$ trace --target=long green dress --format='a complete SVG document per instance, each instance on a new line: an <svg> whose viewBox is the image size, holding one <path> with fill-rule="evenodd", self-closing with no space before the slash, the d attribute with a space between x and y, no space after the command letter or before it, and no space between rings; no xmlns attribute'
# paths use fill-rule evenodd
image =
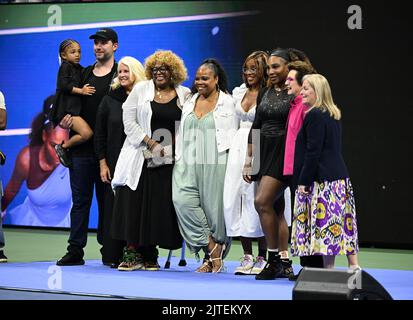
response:
<svg viewBox="0 0 413 320"><path fill-rule="evenodd" d="M173 201L177 214L180 231L189 249L198 256L199 251L208 245L210 234L217 243L224 243L228 246L223 255L228 252L230 239L226 236L226 232L223 209L223 191L227 157L227 151L218 153L216 145L215 126L213 111L200 118L199 120L193 112L187 116L183 125L183 136L182 157L175 164L172 177Z"/></svg>

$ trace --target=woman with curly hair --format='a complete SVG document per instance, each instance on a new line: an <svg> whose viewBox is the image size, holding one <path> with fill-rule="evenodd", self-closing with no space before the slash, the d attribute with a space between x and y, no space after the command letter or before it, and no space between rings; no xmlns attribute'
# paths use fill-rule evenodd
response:
<svg viewBox="0 0 413 320"><path fill-rule="evenodd" d="M182 107L191 90L180 85L187 77L187 72L183 61L171 51L159 50L145 60L145 73L148 80L138 83L132 90L123 105L123 123L125 128L126 138L117 162L112 184L115 194L112 228L112 236L116 239L125 240L127 244L124 250L123 260L119 266L118 270L129 271L141 269L148 270L159 270L157 246L170 250L179 249L182 245L182 238L178 228L176 215L172 200L172 163L164 161L162 165L153 165L156 159L166 159L166 155L174 150L175 132L175 123L180 120ZM147 159L144 154L155 155L153 159Z"/></svg>

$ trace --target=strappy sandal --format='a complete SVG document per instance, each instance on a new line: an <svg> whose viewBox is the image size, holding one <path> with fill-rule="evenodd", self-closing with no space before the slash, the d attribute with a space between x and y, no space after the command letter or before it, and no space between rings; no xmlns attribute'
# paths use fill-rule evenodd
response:
<svg viewBox="0 0 413 320"><path fill-rule="evenodd" d="M200 273L211 273L212 271L212 263L208 260L204 259L203 261L204 261L202 265L201 266L197 268L195 272Z"/></svg>
<svg viewBox="0 0 413 320"><path fill-rule="evenodd" d="M218 273L222 271L224 267L224 263L222 257L225 250L225 244L222 244L221 246L221 250L219 258L212 258L212 255L214 251L215 251L219 244L217 242L214 247L209 254L210 256L210 261L212 264L212 273Z"/></svg>

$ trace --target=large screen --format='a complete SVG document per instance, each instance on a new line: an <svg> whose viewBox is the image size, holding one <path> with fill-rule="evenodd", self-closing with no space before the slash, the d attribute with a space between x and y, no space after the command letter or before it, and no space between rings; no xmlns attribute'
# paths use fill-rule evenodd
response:
<svg viewBox="0 0 413 320"><path fill-rule="evenodd" d="M0 89L5 95L8 113L8 130L0 132L0 149L7 154L6 166L0 167L4 187L8 187L15 168L28 167L24 155L29 153L31 123L37 130L43 119L35 117L42 111L45 99L54 93L58 66L58 45L64 39L70 37L80 41L83 53L81 64L85 66L93 63L92 41L87 38L100 27L112 27L118 32L120 41L116 59L126 55L133 56L142 62L157 49L172 49L185 61L189 78L184 84L191 87L196 69L204 58L214 57L221 61L228 75L230 90L241 83L241 66L246 56L254 50L270 50L278 46L303 50L307 54L315 68L329 80L335 101L342 111L343 140L342 151L354 187L360 243L367 245L413 247L413 235L409 222L413 210L404 200L409 199L411 162L407 151L413 136L411 128L410 65L412 41L410 12L402 0L395 0L389 5L370 0L310 1L195 1L120 3L96 3L0 5ZM14 187L17 191L6 209L5 224L19 224L12 220L13 214L33 220L42 217L34 225L54 226L67 225L67 212L71 206L67 173L63 169L55 171L53 178L59 181L59 188L42 183L42 179L25 180L21 171ZM95 228L97 221L97 208L94 202L91 212L90 227ZM40 128L30 144L44 145ZM55 132L55 139L61 139L67 132ZM39 163L33 173L42 173ZM51 210L53 205L63 210Z"/></svg>
<svg viewBox="0 0 413 320"><path fill-rule="evenodd" d="M0 33L0 90L5 95L8 118L7 130L0 133L0 147L7 157L7 162L0 170L5 192L4 224L45 227L69 227L69 216L71 205L71 193L68 169L60 165L53 167L50 174L50 157L54 156L50 143L59 143L67 137L67 132L58 127L49 135L41 131L45 120L43 113L50 105L50 96L54 94L59 63L58 54L59 45L64 39L71 38L79 42L82 50L81 65L86 66L94 63L93 42L88 37L101 27L112 27L119 35L119 47L116 53L116 61L126 55L135 57L142 62L157 49L170 49L184 60L189 77L183 84L191 87L197 67L205 58L216 57L227 71L231 89L241 82L240 70L244 59L240 35L246 33L253 17L260 13L235 2L214 3L204 2L178 2L142 3L118 3L15 5L2 6L0 15L2 23ZM94 198L90 215L90 228L97 228L97 204Z"/></svg>

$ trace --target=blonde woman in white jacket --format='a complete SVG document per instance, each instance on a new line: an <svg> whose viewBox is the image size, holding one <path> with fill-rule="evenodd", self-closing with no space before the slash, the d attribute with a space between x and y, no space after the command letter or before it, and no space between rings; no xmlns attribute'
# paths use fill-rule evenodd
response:
<svg viewBox="0 0 413 320"><path fill-rule="evenodd" d="M112 186L115 192L114 210L112 224L112 235L115 239L126 240L127 246L124 250L123 260L118 269L122 271L129 271L141 269L154 271L159 269L157 246L171 250L181 248L182 240L177 224L176 215L172 201L172 163L157 167L148 167L148 161L144 159L143 152L146 148L156 155L163 155L164 147L174 145L176 123L180 120L182 107L190 92L189 89L180 85L187 77L187 72L183 62L178 56L171 51L159 50L145 60L145 71L148 81L144 81L136 85L123 105L123 121L125 129L126 138L116 165Z"/></svg>
<svg viewBox="0 0 413 320"><path fill-rule="evenodd" d="M189 249L198 256L199 251L203 250L207 256L196 272L221 272L224 266L223 259L228 251L230 240L227 236L226 232L223 209L223 188L228 150L233 136L237 129L234 100L227 92L225 72L215 59L207 59L197 70L194 89L195 93L192 97L184 106L176 151L177 160L173 171L173 200L176 210L181 233Z"/></svg>

